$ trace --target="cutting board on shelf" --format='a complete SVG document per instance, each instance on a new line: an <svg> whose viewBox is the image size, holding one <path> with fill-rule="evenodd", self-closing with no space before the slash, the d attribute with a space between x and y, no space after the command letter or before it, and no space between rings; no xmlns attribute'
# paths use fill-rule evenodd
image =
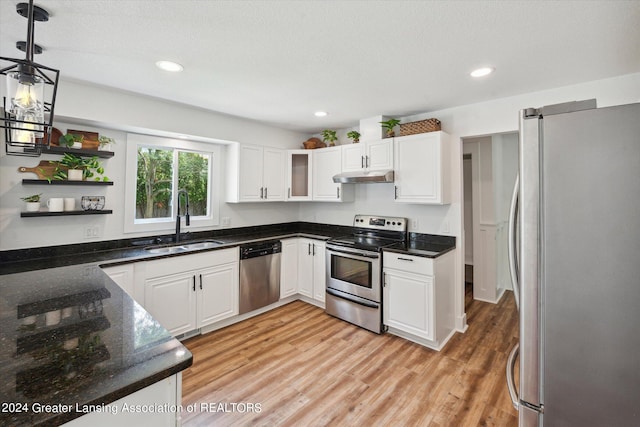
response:
<svg viewBox="0 0 640 427"><path fill-rule="evenodd" d="M42 160L37 166L33 167L24 167L22 166L18 168L18 171L24 173L33 173L37 175L39 179L48 179L52 178L58 166L57 162L53 162ZM63 166L59 166L59 170L66 170L67 168Z"/></svg>

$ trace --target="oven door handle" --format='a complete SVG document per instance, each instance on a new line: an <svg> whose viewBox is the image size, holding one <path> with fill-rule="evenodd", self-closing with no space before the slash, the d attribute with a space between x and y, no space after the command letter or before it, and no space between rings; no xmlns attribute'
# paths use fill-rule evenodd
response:
<svg viewBox="0 0 640 427"><path fill-rule="evenodd" d="M338 292L330 288L327 288L326 291L329 294L335 297L367 307L376 309L379 308L379 305L362 298L356 296L350 295L347 297L341 293Z"/></svg>
<svg viewBox="0 0 640 427"><path fill-rule="evenodd" d="M327 250L331 252L339 253L358 256L365 257L363 258L377 259L380 257L379 254L368 254L363 252L337 249L336 248L327 246Z"/></svg>

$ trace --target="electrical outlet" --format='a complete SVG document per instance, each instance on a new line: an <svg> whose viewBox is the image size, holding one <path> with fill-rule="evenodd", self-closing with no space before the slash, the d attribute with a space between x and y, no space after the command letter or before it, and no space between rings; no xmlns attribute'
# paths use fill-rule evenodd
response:
<svg viewBox="0 0 640 427"><path fill-rule="evenodd" d="M84 237L89 239L102 237L101 236L101 229L99 225L89 225L84 228Z"/></svg>
<svg viewBox="0 0 640 427"><path fill-rule="evenodd" d="M221 220L222 226L225 227L229 227L231 225L231 221L230 217L222 217Z"/></svg>
<svg viewBox="0 0 640 427"><path fill-rule="evenodd" d="M450 225L449 221L444 221L442 227L444 233L450 233Z"/></svg>
<svg viewBox="0 0 640 427"><path fill-rule="evenodd" d="M419 220L417 218L413 218L412 220L411 218L411 229L414 231L418 230L419 226Z"/></svg>

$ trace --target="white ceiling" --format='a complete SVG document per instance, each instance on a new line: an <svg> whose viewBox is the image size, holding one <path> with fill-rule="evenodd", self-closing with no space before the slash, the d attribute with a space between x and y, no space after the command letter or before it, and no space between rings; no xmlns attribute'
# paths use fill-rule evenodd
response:
<svg viewBox="0 0 640 427"><path fill-rule="evenodd" d="M61 78L86 81L270 123L276 126L311 133L324 129L357 126L359 119L379 115L403 116L640 71L640 1L323 1L301 0L297 1L99 0L35 0L52 15L48 23L36 23L35 41L46 49L35 61L61 70ZM23 58L24 54L15 48L15 41L26 39L27 21L15 12L16 0L0 0L0 56ZM186 68L176 75L158 70L153 63L161 59L177 61ZM477 81L468 76L471 69L485 65L495 67L495 74ZM312 114L318 110L328 111L330 116L320 119Z"/></svg>

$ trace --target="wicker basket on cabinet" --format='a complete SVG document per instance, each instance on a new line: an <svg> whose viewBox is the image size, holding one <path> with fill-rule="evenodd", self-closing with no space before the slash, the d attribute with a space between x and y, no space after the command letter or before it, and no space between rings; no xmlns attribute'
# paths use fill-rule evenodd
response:
<svg viewBox="0 0 640 427"><path fill-rule="evenodd" d="M441 130L441 123L438 119L432 118L424 120L400 124L400 136L404 136L423 133L432 132Z"/></svg>

